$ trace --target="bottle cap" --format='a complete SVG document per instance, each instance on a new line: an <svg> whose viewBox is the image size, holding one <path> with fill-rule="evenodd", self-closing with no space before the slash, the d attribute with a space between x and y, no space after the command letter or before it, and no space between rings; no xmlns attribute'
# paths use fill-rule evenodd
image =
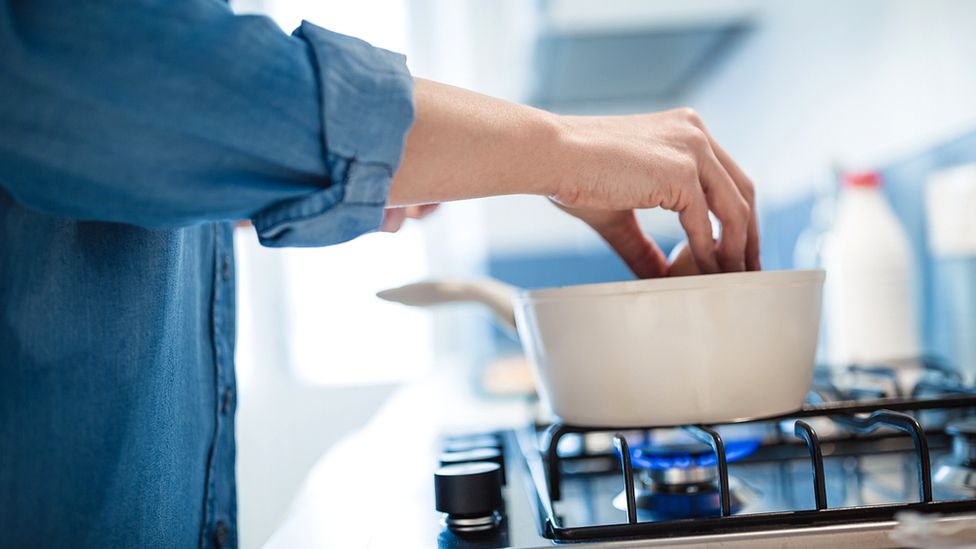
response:
<svg viewBox="0 0 976 549"><path fill-rule="evenodd" d="M881 188L881 176L876 172L855 172L846 174L843 177L843 185L846 187L869 188Z"/></svg>

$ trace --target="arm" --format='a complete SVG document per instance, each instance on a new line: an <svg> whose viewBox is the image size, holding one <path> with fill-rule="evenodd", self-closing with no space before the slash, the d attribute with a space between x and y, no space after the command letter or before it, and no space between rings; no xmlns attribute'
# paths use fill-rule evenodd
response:
<svg viewBox="0 0 976 549"><path fill-rule="evenodd" d="M615 117L574 117L560 116L418 78L415 93L416 119L408 135L403 162L395 175L388 199L391 206L510 194L536 194L550 197L558 206L589 224L615 249L638 276L659 276L667 272L666 260L658 247L640 230L633 209L661 207L678 212L697 263L703 272L733 271L759 268L759 250L751 182L714 140L694 112L684 109L653 114ZM713 244L709 210L721 221L723 230L717 247Z"/></svg>
<svg viewBox="0 0 976 549"><path fill-rule="evenodd" d="M0 22L0 186L22 204L55 215L156 227L174 227L203 222L251 218L265 245L315 246L340 242L381 226L391 178L396 173L390 205L516 193L541 193L594 227L641 277L662 274L665 262L659 250L639 229L631 209L661 206L679 211L697 261L705 272L758 267L758 246L751 206L751 185L690 111L623 117L561 117L419 79L416 100L417 117L403 152L403 138L413 119L412 87L401 57L307 24L289 38L265 18L235 16L220 2L193 0L178 3L38 1L12 4ZM715 260L707 215L710 207L725 228ZM398 172L402 152L407 158Z"/></svg>

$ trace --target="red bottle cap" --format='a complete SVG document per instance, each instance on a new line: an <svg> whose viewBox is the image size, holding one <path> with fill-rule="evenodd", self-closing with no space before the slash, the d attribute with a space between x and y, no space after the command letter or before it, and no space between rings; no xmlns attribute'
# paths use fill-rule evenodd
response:
<svg viewBox="0 0 976 549"><path fill-rule="evenodd" d="M876 172L856 172L843 175L843 185L846 187L873 188L881 188L881 176Z"/></svg>

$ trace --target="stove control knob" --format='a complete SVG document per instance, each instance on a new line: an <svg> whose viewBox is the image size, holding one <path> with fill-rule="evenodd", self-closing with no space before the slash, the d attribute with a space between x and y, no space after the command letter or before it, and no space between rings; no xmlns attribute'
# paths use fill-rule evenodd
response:
<svg viewBox="0 0 976 549"><path fill-rule="evenodd" d="M506 482L506 479L503 454L500 449L492 448L478 448L470 450L443 452L439 459L441 466L451 465L464 463L487 462L498 464L500 468L501 479L503 486Z"/></svg>
<svg viewBox="0 0 976 549"><path fill-rule="evenodd" d="M473 435L475 436L457 437L453 437L444 441L443 448L444 452L456 452L482 448L491 448L501 450L503 449L503 443L499 437L492 435Z"/></svg>
<svg viewBox="0 0 976 549"><path fill-rule="evenodd" d="M944 431L952 437L953 459L959 465L970 467L976 467L976 419L971 419L973 418L949 423Z"/></svg>
<svg viewBox="0 0 976 549"><path fill-rule="evenodd" d="M449 529L465 532L487 530L496 527L500 521L499 509L503 506L502 498L500 468L499 464L487 462L473 462L440 467L434 473L435 487L435 507L437 511L448 514L443 522Z"/></svg>

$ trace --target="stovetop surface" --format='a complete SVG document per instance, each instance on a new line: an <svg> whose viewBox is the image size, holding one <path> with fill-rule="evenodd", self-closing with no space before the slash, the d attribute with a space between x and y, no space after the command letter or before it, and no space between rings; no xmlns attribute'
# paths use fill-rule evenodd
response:
<svg viewBox="0 0 976 549"><path fill-rule="evenodd" d="M924 495L919 454L909 430L873 425L868 429L853 429L844 419L865 420L868 412L891 408L917 422L931 465L930 478L938 477L942 464L958 461L945 426L975 416L976 398L968 388L957 392L936 387L934 395L896 393L894 398L883 390L843 394L858 400L828 400L810 404L800 416L819 434L826 504L823 522L817 518L813 462L808 444L794 434L795 418L784 417L737 426L716 427L728 441L740 436L743 429L760 444L753 453L727 465L731 506L730 516L720 517L719 489L714 477L692 490L656 483L651 473L635 468L633 476L637 506L636 521L644 530L629 530L620 449L613 446L614 430L572 430L558 441L559 494L552 498L547 451L553 428L534 426L498 434L504 441L508 482L504 490L505 505L501 527L486 534L460 534L444 529L438 540L440 548L523 547L548 547L581 537L587 546L612 547L677 546L694 542L703 544L710 541L726 547L741 538L745 546L760 546L763 539L775 544L802 535L806 546L832 546L857 542L861 548L895 546L888 536L895 512L910 509L926 512L936 510L956 518L976 513L976 492L934 481L929 484L934 504L916 504ZM680 429L648 429L621 433L632 448L651 447L650 440L671 440ZM915 402L927 402L925 411L910 408ZM642 527L657 522L663 527L653 530ZM933 388L919 383L921 389Z"/></svg>
<svg viewBox="0 0 976 549"><path fill-rule="evenodd" d="M824 466L828 507L835 508L910 502L919 500L918 468L914 448L907 437L830 443L825 447ZM728 464L733 494L739 494L739 505L733 505L733 515L815 509L815 499L812 487L812 471L805 447L792 445L786 448L778 447L762 448L747 459ZM564 476L562 498L554 505L563 525L584 526L628 522L622 502L623 483L618 469L612 468L603 474L572 474ZM967 500L967 495L934 484L933 495L936 500ZM943 439L934 442L930 438L930 452L933 462L940 462L950 453ZM638 512L638 521L668 520L674 516L666 516L641 508ZM718 516L718 505L703 504L698 507L702 515Z"/></svg>
<svg viewBox="0 0 976 549"><path fill-rule="evenodd" d="M832 508L853 507L911 502L919 499L918 467L914 448L909 438L891 434L876 437L830 442L824 446L824 467L828 507ZM506 443L508 483L504 489L505 518L500 528L487 534L461 536L444 529L437 540L440 549L513 548L546 547L561 544L543 534L544 522L536 485L524 453L532 460L539 451L537 431L529 429L501 433ZM733 515L815 509L815 500L811 484L812 472L802 444L764 446L747 458L729 465L733 493L739 495L741 504L733 506ZM561 525L574 527L627 523L627 514L623 505L623 485L616 455L606 454L569 462L562 478L562 497L553 505ZM932 463L935 468L951 455L948 436L929 436ZM973 495L933 483L933 495L936 500L959 501L972 499ZM620 537L588 540L582 544L602 547L645 546L636 539ZM674 516L663 516L641 508L637 516L640 522L676 520ZM682 539L663 536L658 542L680 544ZM645 543L652 538L640 537ZM707 514L715 517L717 510Z"/></svg>

